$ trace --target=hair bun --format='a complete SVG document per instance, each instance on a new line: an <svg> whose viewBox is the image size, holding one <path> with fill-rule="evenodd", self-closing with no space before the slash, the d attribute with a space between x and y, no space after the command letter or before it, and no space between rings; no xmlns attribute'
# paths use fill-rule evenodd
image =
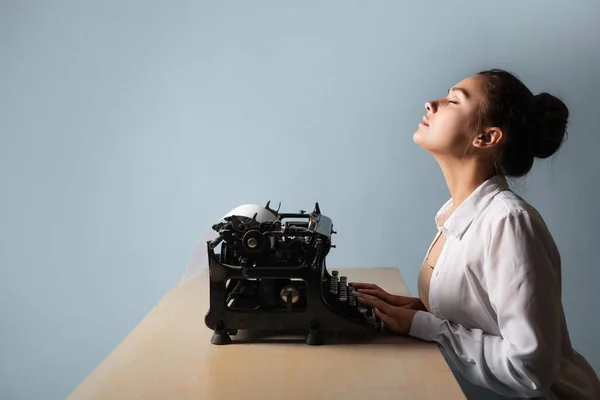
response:
<svg viewBox="0 0 600 400"><path fill-rule="evenodd" d="M562 145L566 130L569 114L567 106L558 98L548 93L543 92L535 96L537 115L537 125L533 140L533 153L536 158L547 158L554 154Z"/></svg>

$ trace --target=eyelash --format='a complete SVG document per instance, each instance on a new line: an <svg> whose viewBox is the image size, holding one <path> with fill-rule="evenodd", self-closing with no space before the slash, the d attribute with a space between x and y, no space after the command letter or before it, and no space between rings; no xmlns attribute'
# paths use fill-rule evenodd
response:
<svg viewBox="0 0 600 400"><path fill-rule="evenodd" d="M454 101L449 101L449 103L456 104L458 104L458 102Z"/></svg>

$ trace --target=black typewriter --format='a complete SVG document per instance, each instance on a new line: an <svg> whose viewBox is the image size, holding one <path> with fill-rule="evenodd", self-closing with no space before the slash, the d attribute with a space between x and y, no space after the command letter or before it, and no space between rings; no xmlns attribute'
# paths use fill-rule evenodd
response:
<svg viewBox="0 0 600 400"><path fill-rule="evenodd" d="M214 333L210 342L216 345L228 344L232 342L230 335L237 335L239 330L306 334L305 343L311 345L324 344L324 333L353 334L376 334L384 329L383 323L375 314L372 308L359 303L347 283L347 277L339 275L337 271L327 271L325 259L332 247L331 238L334 233L332 219L321 214L318 202L311 213L280 213L267 203L265 207L273 218L257 220L257 215L250 216L230 215L211 228L218 233L217 239L207 242L210 289L210 307L205 317L205 323Z"/></svg>

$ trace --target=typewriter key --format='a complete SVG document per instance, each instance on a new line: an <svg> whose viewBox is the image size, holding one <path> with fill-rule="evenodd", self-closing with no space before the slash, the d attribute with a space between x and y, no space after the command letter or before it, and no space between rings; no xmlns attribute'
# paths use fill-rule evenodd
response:
<svg viewBox="0 0 600 400"><path fill-rule="evenodd" d="M337 294L338 292L338 271L332 271L332 276L330 282L330 292L333 294Z"/></svg>
<svg viewBox="0 0 600 400"><path fill-rule="evenodd" d="M339 296L339 300L343 302L347 301L347 287L348 289L347 282L347 277L343 276L340 277Z"/></svg>

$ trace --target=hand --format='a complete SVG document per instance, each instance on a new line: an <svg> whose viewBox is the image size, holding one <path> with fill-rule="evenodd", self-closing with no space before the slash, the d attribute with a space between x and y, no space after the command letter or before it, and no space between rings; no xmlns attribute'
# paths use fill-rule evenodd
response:
<svg viewBox="0 0 600 400"><path fill-rule="evenodd" d="M357 291L355 294L360 303L373 307L376 316L384 322L389 330L396 333L407 335L410 331L414 316L419 310L411 309L401 306L394 306L377 297Z"/></svg>
<svg viewBox="0 0 600 400"><path fill-rule="evenodd" d="M408 309L427 311L421 300L417 298L395 295L393 295L385 291L375 284L365 283L358 283L352 282L347 285L354 287L358 293L364 293L378 298L391 305Z"/></svg>

